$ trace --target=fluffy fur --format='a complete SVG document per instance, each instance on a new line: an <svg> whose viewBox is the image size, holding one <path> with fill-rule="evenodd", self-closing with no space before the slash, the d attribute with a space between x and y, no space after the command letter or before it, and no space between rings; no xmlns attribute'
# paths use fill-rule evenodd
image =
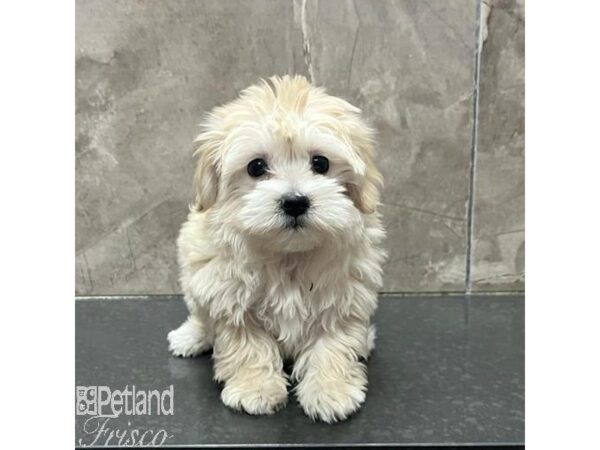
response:
<svg viewBox="0 0 600 450"><path fill-rule="evenodd" d="M359 109L312 86L304 77L275 77L244 90L238 99L210 112L197 139L196 199L178 238L180 279L190 318L168 336L170 350L177 356L192 356L213 348L215 379L224 383L221 399L227 406L253 414L271 414L286 403L288 378L282 367L285 360L294 360L291 379L296 382L295 393L304 411L312 418L328 422L345 419L364 403L367 387L366 359L374 344L374 328L369 322L376 308L376 292L382 281L381 265L385 255L380 246L384 234L376 208L382 179L374 164L373 132L359 116ZM289 193L308 195L311 204L299 227L291 227L280 206L282 196ZM256 158L264 158L270 168L264 176L254 179L247 174L247 163ZM328 157L331 167L325 175L312 172L310 158L316 154Z"/></svg>

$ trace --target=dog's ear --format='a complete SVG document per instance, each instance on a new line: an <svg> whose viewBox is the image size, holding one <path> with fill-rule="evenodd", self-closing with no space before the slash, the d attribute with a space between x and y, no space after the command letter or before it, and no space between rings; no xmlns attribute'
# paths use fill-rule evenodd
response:
<svg viewBox="0 0 600 450"><path fill-rule="evenodd" d="M381 174L371 161L367 162L364 177L356 183L350 183L347 187L349 197L352 199L356 207L364 214L370 214L374 212L379 202L379 192L382 185L382 176Z"/></svg>
<svg viewBox="0 0 600 450"><path fill-rule="evenodd" d="M222 143L221 133L213 129L207 129L195 139L198 146L194 153L197 158L197 164L194 178L195 196L194 209L204 211L213 206L217 199L219 186L219 162Z"/></svg>
<svg viewBox="0 0 600 450"><path fill-rule="evenodd" d="M364 214L370 214L374 212L379 202L380 191L383 186L383 178L380 172L374 164L375 149L374 151L374 131L360 120L351 129L350 141L353 149L363 164L364 169L358 175L355 180L347 184L346 188L349 196L353 201L356 207Z"/></svg>

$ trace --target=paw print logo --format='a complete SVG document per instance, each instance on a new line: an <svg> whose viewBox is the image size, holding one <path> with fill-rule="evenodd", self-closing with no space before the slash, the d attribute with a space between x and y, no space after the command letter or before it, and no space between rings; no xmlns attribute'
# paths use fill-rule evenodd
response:
<svg viewBox="0 0 600 450"><path fill-rule="evenodd" d="M76 415L97 415L97 386L76 386Z"/></svg>

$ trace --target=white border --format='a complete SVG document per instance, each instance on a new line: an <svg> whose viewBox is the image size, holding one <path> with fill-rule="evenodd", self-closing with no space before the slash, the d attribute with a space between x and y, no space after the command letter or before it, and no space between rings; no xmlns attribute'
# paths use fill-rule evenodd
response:
<svg viewBox="0 0 600 450"><path fill-rule="evenodd" d="M2 241L1 253L2 339L2 448L73 448L74 442L74 125L74 2L15 1L3 2L0 13L0 46L1 126L0 151L2 158L0 179L2 196L0 221Z"/></svg>
<svg viewBox="0 0 600 450"><path fill-rule="evenodd" d="M560 2L543 0L539 2L531 1L526 4L526 225L527 232L526 269L527 284L526 375L526 443L529 449L577 449L600 448L600 327L598 279L599 274L600 146L599 81L600 28L598 24L600 9L597 2L583 1Z"/></svg>

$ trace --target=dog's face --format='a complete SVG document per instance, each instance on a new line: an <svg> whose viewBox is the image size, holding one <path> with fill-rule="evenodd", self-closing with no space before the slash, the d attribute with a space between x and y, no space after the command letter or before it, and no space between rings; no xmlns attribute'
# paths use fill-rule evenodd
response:
<svg viewBox="0 0 600 450"><path fill-rule="evenodd" d="M372 132L359 117L359 110L341 99L327 95L323 90L314 88L302 77L271 78L272 85L265 83L246 89L236 101L215 109L209 116L199 137L199 158L196 176L197 194L197 208L209 211L225 226L232 226L238 234L271 251L290 252L310 250L327 240L347 238L362 219L362 215L374 212L378 199L381 176L373 164Z"/></svg>

